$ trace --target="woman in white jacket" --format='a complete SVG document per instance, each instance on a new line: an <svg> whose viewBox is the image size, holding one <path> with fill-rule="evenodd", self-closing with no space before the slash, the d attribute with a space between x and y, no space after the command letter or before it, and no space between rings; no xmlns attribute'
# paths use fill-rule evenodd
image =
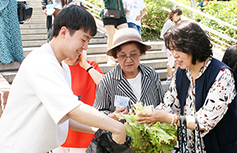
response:
<svg viewBox="0 0 237 153"><path fill-rule="evenodd" d="M182 15L182 11L180 7L176 6L174 6L171 11L169 15L166 20L161 32L160 38L164 39L163 38L163 37L166 32L169 28L173 26L180 20L180 16ZM170 49L169 51L165 45L164 45L162 49L162 51L166 51L168 59L167 68L167 81L171 81L172 79L172 75L173 77L172 71L175 61L174 57L172 55ZM177 63L175 66L175 70L177 67Z"/></svg>

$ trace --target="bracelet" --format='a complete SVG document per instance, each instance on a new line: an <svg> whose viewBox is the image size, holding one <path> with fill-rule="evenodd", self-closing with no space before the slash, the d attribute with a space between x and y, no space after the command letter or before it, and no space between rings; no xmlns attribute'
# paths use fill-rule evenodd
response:
<svg viewBox="0 0 237 153"><path fill-rule="evenodd" d="M179 115L178 114L174 114L172 119L171 124L172 126L177 127L177 126L179 119Z"/></svg>
<svg viewBox="0 0 237 153"><path fill-rule="evenodd" d="M171 122L172 127L173 126L175 118L175 116L174 114Z"/></svg>
<svg viewBox="0 0 237 153"><path fill-rule="evenodd" d="M89 69L88 67L86 71L89 72L89 70L93 68L93 66L90 66Z"/></svg>
<svg viewBox="0 0 237 153"><path fill-rule="evenodd" d="M179 115L177 114L176 113L174 117L175 119L174 125L176 128L179 120Z"/></svg>

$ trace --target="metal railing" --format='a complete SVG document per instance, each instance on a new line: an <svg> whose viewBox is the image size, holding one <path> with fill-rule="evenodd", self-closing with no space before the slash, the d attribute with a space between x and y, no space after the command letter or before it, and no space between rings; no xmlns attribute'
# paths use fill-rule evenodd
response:
<svg viewBox="0 0 237 153"><path fill-rule="evenodd" d="M234 34L237 29L237 27L221 20L214 17L208 14L202 12L193 8L183 4L174 0L168 0L171 2L179 6L189 10L193 13L193 12L208 18L213 20L216 21L216 22L226 26L230 28L234 29ZM216 41L227 46L229 46L234 45L230 43L226 43L229 42L235 42L236 44L237 40L235 39L234 39L234 35L233 36L233 37L231 37L215 30L204 25L200 23L198 23L203 29L211 33L224 39L228 42L225 42L220 40L220 39L217 38L212 36L211 38ZM194 19L192 19L182 16L182 18L192 20ZM226 49L226 48L220 45L216 44L217 45L221 48ZM167 8L164 8L164 10L169 11Z"/></svg>

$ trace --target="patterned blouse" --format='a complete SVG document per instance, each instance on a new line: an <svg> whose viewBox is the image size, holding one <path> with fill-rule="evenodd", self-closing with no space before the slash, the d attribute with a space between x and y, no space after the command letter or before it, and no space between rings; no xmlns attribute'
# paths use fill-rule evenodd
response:
<svg viewBox="0 0 237 153"><path fill-rule="evenodd" d="M235 85L235 81L232 72L228 69L222 69L217 76L214 83L210 89L207 95L206 100L203 106L196 113L195 106L195 86L193 86L190 69L186 68L186 74L189 80L190 80L190 84L187 95L186 104L184 107L184 114L188 116L193 116L196 114L199 125L202 128L206 130L201 131L201 137L204 137L210 130L214 128L219 121L220 121L227 111L229 105L232 101L236 95ZM175 81L176 83L176 73L174 76L169 88L165 95L164 101L157 106L157 109L161 109L170 113L175 113L180 114L180 104L178 98L177 91ZM187 147L190 153L192 149L191 139L192 139L192 130L187 129L187 138L188 142ZM201 72L199 73L199 77L203 74L210 63L212 59L211 57ZM223 98L223 101L218 100ZM203 147L204 148L204 143L202 143Z"/></svg>

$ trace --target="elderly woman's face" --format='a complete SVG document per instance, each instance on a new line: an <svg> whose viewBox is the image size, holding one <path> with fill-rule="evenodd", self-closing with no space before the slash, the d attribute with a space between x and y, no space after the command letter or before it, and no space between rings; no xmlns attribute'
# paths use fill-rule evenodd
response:
<svg viewBox="0 0 237 153"><path fill-rule="evenodd" d="M125 44L120 47L121 51L118 51L117 54L118 63L119 63L125 75L125 77L129 75L135 75L135 77L138 73L138 68L140 61L140 50L135 43L127 43L129 44Z"/></svg>

